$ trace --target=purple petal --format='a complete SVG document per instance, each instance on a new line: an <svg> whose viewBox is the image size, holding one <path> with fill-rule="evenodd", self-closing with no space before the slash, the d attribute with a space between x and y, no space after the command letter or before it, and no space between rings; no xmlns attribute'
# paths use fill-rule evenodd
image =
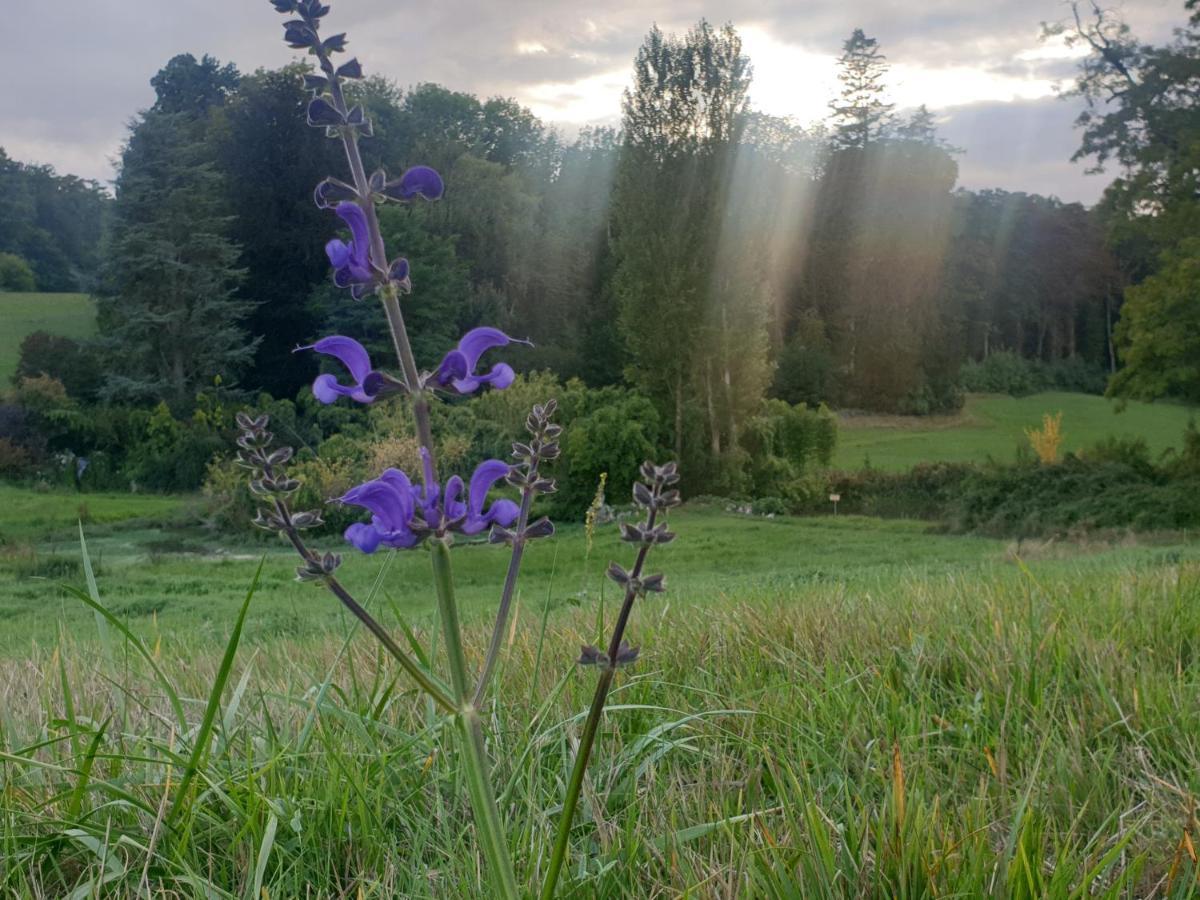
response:
<svg viewBox="0 0 1200 900"><path fill-rule="evenodd" d="M358 342L351 338L339 335L334 335L322 339L311 345L311 349L322 354L333 356L341 362L359 385L373 369L366 349Z"/></svg>
<svg viewBox="0 0 1200 900"><path fill-rule="evenodd" d="M339 239L335 239L329 240L325 246L325 251L332 266L336 269L341 269L350 263L352 250L349 246Z"/></svg>
<svg viewBox="0 0 1200 900"><path fill-rule="evenodd" d="M439 366L436 380L439 385L446 386L452 382L466 378L471 370L466 357L456 349L446 354Z"/></svg>
<svg viewBox="0 0 1200 900"><path fill-rule="evenodd" d="M348 226L352 235L352 242L350 246L352 257L351 265L363 272L355 274L366 274L364 279L370 277L369 247L370 243L369 231L366 213L356 202L341 202L336 208L336 213Z"/></svg>
<svg viewBox="0 0 1200 900"><path fill-rule="evenodd" d="M369 524L361 523L353 523L344 531L344 539L361 551L368 554L375 552L381 541L382 536L378 529Z"/></svg>
<svg viewBox="0 0 1200 900"><path fill-rule="evenodd" d="M312 390L315 398L320 402L327 405L335 402L339 397L346 396L358 399L359 389L355 386L344 386L337 382L336 378L330 374L321 374L313 381ZM370 402L371 398L363 394L364 399L358 402Z"/></svg>
<svg viewBox="0 0 1200 900"><path fill-rule="evenodd" d="M429 166L419 165L409 168L400 178L400 194L403 199L410 199L419 195L427 200L438 200L444 192L444 183L438 172Z"/></svg>
<svg viewBox="0 0 1200 900"><path fill-rule="evenodd" d="M505 346L513 341L506 334L498 329L484 326L469 330L460 340L456 349L465 357L467 371L474 370L480 357L488 350L496 347Z"/></svg>
<svg viewBox="0 0 1200 900"><path fill-rule="evenodd" d="M406 491L398 490L396 486L382 477L352 488L339 499L343 504L359 506L369 510L374 516L376 527L381 526L385 532L396 532L407 530L413 514L412 495Z"/></svg>
<svg viewBox="0 0 1200 900"><path fill-rule="evenodd" d="M468 503L468 512L473 516L481 516L483 507L487 494L495 483L508 475L511 469L508 463L495 459L483 461L471 475Z"/></svg>
<svg viewBox="0 0 1200 900"><path fill-rule="evenodd" d="M512 384L515 379L515 374L513 369L507 363L497 363L487 375L479 376L478 381L490 384L491 387L498 390L502 390L507 388Z"/></svg>
<svg viewBox="0 0 1200 900"><path fill-rule="evenodd" d="M467 515L468 508L461 498L465 487L461 476L455 475L448 479L443 496L443 507L445 518L452 520Z"/></svg>
<svg viewBox="0 0 1200 900"><path fill-rule="evenodd" d="M505 498L501 498L494 501L484 517L485 523L489 526L494 523L506 527L512 525L516 520L519 514L519 506L512 500Z"/></svg>

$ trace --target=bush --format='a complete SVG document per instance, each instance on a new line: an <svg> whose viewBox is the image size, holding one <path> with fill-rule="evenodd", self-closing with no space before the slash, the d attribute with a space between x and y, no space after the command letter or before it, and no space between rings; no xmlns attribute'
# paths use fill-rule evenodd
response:
<svg viewBox="0 0 1200 900"><path fill-rule="evenodd" d="M101 370L96 354L76 341L69 338L50 334L44 331L34 331L23 339L20 346L18 363L13 379L15 384L25 377L48 376L61 382L69 396L80 401L91 401L95 399L101 378Z"/></svg>
<svg viewBox="0 0 1200 900"><path fill-rule="evenodd" d="M12 253L6 252L0 252L0 292L6 291L17 292L32 292L37 290L36 281L33 270L23 258Z"/></svg>
<svg viewBox="0 0 1200 900"><path fill-rule="evenodd" d="M621 392L625 395L574 420L565 420L562 463L557 472L559 483L557 503L567 514L577 515L586 510L592 500L601 474L607 473L607 495L617 503L627 502L631 497L633 482L643 461L656 458L661 429L656 408L647 398L632 392Z"/></svg>
<svg viewBox="0 0 1200 900"><path fill-rule="evenodd" d="M765 400L758 414L744 422L740 438L745 468L749 476L749 491L753 497L780 496L799 503L808 491L802 484L805 475L818 466L827 465L835 448L837 433L836 419L824 405L813 411L802 404L793 406L781 400Z"/></svg>
<svg viewBox="0 0 1200 900"><path fill-rule="evenodd" d="M981 472L966 480L950 510L949 523L954 530L999 535L1028 536L1065 533L1076 530L1131 528L1142 530L1196 528L1200 523L1200 478L1170 479L1157 472L1146 473L1122 462L1092 461L1070 454L1057 466L1017 466Z"/></svg>
<svg viewBox="0 0 1200 900"><path fill-rule="evenodd" d="M964 391L975 393L1000 393L1018 397L1026 396L1038 392L1041 388L1033 363L1011 351L999 351L991 354L981 361L969 361L961 367L959 381Z"/></svg>
<svg viewBox="0 0 1200 900"><path fill-rule="evenodd" d="M1000 393L1020 397L1044 391L1054 390L1098 394L1105 393L1108 375L1103 368L1078 356L1052 362L1027 359L1011 351L996 351L982 361L969 361L961 367L958 382L963 391L981 393Z"/></svg>

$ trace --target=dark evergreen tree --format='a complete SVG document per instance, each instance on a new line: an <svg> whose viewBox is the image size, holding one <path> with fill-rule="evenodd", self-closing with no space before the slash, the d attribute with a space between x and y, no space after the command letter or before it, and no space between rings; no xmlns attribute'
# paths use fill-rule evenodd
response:
<svg viewBox="0 0 1200 900"><path fill-rule="evenodd" d="M106 358L105 397L147 401L164 400L177 410L189 408L197 391L219 379L228 386L251 361L256 344L243 326L253 304L234 295L242 272L237 266L241 248L227 237L230 224L226 185L215 163L216 151L212 137L212 110L221 106L236 82L236 73L206 56L201 62L189 56L175 58L154 78L158 101L133 124L118 179L113 240L106 264L103 289L98 298L101 342Z"/></svg>
<svg viewBox="0 0 1200 900"><path fill-rule="evenodd" d="M843 52L838 61L838 76L841 83L840 96L831 102L833 126L832 142L835 148L862 148L889 135L893 124L892 119L893 105L884 101L884 81L888 68L885 56L880 52L877 39L866 37L862 29L855 29L843 45Z"/></svg>

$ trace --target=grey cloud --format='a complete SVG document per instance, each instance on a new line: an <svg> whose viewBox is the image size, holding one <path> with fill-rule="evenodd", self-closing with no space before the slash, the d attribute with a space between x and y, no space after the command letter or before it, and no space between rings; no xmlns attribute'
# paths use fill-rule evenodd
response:
<svg viewBox="0 0 1200 900"><path fill-rule="evenodd" d="M1071 125L1080 108L1078 103L1051 97L1035 101L979 104L957 107L946 116L940 127L941 134L952 144L966 150L959 158L959 185L970 189L995 188L1057 196L1065 201L1092 204L1098 199L1108 181L1104 176L1084 175L1085 164L1069 161L1079 145L1079 135Z"/></svg>
<svg viewBox="0 0 1200 900"><path fill-rule="evenodd" d="M1061 60L1019 61L1015 55L1036 45L1039 22L1064 18L1068 9L1058 0L1009 0L988 5L957 0L856 0L611 0L599 4L591 0L400 0L334 0L333 27L350 33L351 49L371 72L382 73L404 86L428 80L484 95L502 94L528 101L536 84L569 82L628 68L642 36L655 21L665 30L683 30L700 18L758 28L810 52L836 54L850 29L861 26L878 39L892 62L934 66L969 65L1014 76L1070 77L1072 65ZM49 163L84 176L108 179L129 119L154 99L148 79L177 52L210 53L247 71L288 61L292 53L280 43L279 18L265 0L95 0L89 3L23 2L6 11L7 32L20 38L6 42L6 68L19 74L19 90L0 93L1 144L14 155ZM1138 35L1161 41L1183 17L1181 0L1127 0L1123 11ZM1023 106L980 107L971 127L952 139L966 146L974 158L987 159L995 147L977 143L983 133L1002 134ZM1072 116L1060 105L1036 120L1056 134L1069 131ZM972 159L963 170L1010 180L1024 176L994 161L976 166ZM522 41L543 43L548 53L521 55L516 46ZM994 111L1007 126L982 121L983 110ZM950 122L964 122L964 111L954 111Z"/></svg>

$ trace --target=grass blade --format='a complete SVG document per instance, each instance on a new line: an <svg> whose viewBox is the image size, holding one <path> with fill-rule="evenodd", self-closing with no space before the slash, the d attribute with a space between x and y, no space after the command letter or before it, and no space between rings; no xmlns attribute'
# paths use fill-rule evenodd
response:
<svg viewBox="0 0 1200 900"><path fill-rule="evenodd" d="M230 675L249 605L258 587L266 556L260 562L234 625L210 693L201 727L196 735L188 765L177 789L176 798L166 818L168 824L173 821L186 800L191 783L200 767L215 723L222 693Z"/></svg>

